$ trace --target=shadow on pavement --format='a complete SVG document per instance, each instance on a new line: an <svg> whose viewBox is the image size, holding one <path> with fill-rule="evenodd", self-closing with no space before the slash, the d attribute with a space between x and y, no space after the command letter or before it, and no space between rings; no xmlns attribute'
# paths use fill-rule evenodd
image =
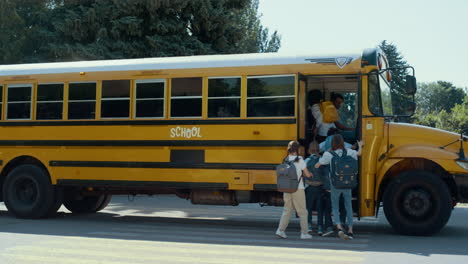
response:
<svg viewBox="0 0 468 264"><path fill-rule="evenodd" d="M464 247L468 242L468 228L464 223L468 216L468 208L456 208L447 226L439 233L430 237L417 237L401 236L395 233L385 221L365 222L356 221L355 227L356 239L352 241L342 241L335 237L325 238L316 236L310 241L302 241L298 239L299 229L298 220L293 217L287 231L291 238L285 239L277 239L274 234L278 224L281 208L268 207L263 209L258 206L250 205L235 207L205 206L191 205L186 200L178 204L155 205L151 207L151 203L133 204L117 199L110 204L108 210L94 214L78 215L62 211L54 218L35 220L17 219L4 209L0 210L0 233L29 234L130 240L170 242L264 246L283 247L337 249L353 250L365 252L386 252L405 253L426 256L438 254L468 255L468 251ZM175 217L167 216L147 216L139 214L156 214L176 210L186 213L182 216ZM123 209L130 212L122 214Z"/></svg>

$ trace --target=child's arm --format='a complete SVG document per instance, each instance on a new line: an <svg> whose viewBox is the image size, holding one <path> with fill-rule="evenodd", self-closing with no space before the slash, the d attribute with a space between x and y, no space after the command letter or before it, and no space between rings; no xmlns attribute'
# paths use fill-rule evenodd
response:
<svg viewBox="0 0 468 264"><path fill-rule="evenodd" d="M358 150L356 154L357 156L361 156L362 152L362 149L364 145L364 143L362 140L357 142L358 144Z"/></svg>
<svg viewBox="0 0 468 264"><path fill-rule="evenodd" d="M323 155L315 165L315 168L320 168L320 166L329 164L333 156L328 151L323 154Z"/></svg>
<svg viewBox="0 0 468 264"><path fill-rule="evenodd" d="M306 166L303 170L303 174L304 176L309 178L312 177L313 177L313 175L307 168Z"/></svg>

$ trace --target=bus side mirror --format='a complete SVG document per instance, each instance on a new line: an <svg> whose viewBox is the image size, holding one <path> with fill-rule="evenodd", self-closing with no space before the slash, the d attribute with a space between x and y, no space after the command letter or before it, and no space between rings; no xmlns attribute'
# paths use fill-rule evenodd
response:
<svg viewBox="0 0 468 264"><path fill-rule="evenodd" d="M406 80L405 93L413 95L416 93L417 89L416 78L414 76L410 75L406 75Z"/></svg>
<svg viewBox="0 0 468 264"><path fill-rule="evenodd" d="M406 111L407 109L407 113L405 114L409 115L413 115L415 112L416 108L416 104L414 102L410 102L408 105Z"/></svg>

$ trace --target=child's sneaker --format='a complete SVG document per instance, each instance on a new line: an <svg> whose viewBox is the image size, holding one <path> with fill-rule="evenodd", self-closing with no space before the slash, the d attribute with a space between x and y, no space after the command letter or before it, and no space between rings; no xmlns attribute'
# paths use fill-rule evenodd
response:
<svg viewBox="0 0 468 264"><path fill-rule="evenodd" d="M278 229L275 234L276 234L277 237L285 239L287 238L287 236L284 231L281 231Z"/></svg>
<svg viewBox="0 0 468 264"><path fill-rule="evenodd" d="M354 234L351 232L347 232L347 235L350 240L353 240L354 238Z"/></svg>
<svg viewBox="0 0 468 264"><path fill-rule="evenodd" d="M301 239L312 239L313 238L312 235L311 235L307 233L301 233L300 238Z"/></svg>
<svg viewBox="0 0 468 264"><path fill-rule="evenodd" d="M326 229L326 231L321 235L324 237L326 237L332 235L334 233L333 228L330 227Z"/></svg>
<svg viewBox="0 0 468 264"><path fill-rule="evenodd" d="M349 238L344 231L340 229L338 232L338 235L341 239L345 240L349 240Z"/></svg>
<svg viewBox="0 0 468 264"><path fill-rule="evenodd" d="M322 236L323 235L322 226L318 226L317 230L317 234L320 236Z"/></svg>

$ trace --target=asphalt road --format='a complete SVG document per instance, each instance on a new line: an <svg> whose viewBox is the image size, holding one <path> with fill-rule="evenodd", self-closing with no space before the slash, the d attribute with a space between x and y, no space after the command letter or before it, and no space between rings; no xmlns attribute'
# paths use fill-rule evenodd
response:
<svg viewBox="0 0 468 264"><path fill-rule="evenodd" d="M116 196L108 207L101 212L89 215L74 215L62 207L56 218L37 220L16 219L6 211L4 205L0 203L0 264L46 263L72 264L76 263L99 264L142 263L322 263L384 263L388 264L403 263L458 263L468 263L468 228L466 224L468 217L468 207L456 207L448 224L440 233L431 237L413 237L401 236L394 233L382 215L378 218L365 218L355 223L355 239L351 241L343 241L336 237L327 238L316 236L311 240L299 240L299 219L292 219L287 231L288 239L277 239L274 234L283 208L277 207L261 207L257 204L243 204L237 207L192 205L187 201L172 196L138 197Z"/></svg>

